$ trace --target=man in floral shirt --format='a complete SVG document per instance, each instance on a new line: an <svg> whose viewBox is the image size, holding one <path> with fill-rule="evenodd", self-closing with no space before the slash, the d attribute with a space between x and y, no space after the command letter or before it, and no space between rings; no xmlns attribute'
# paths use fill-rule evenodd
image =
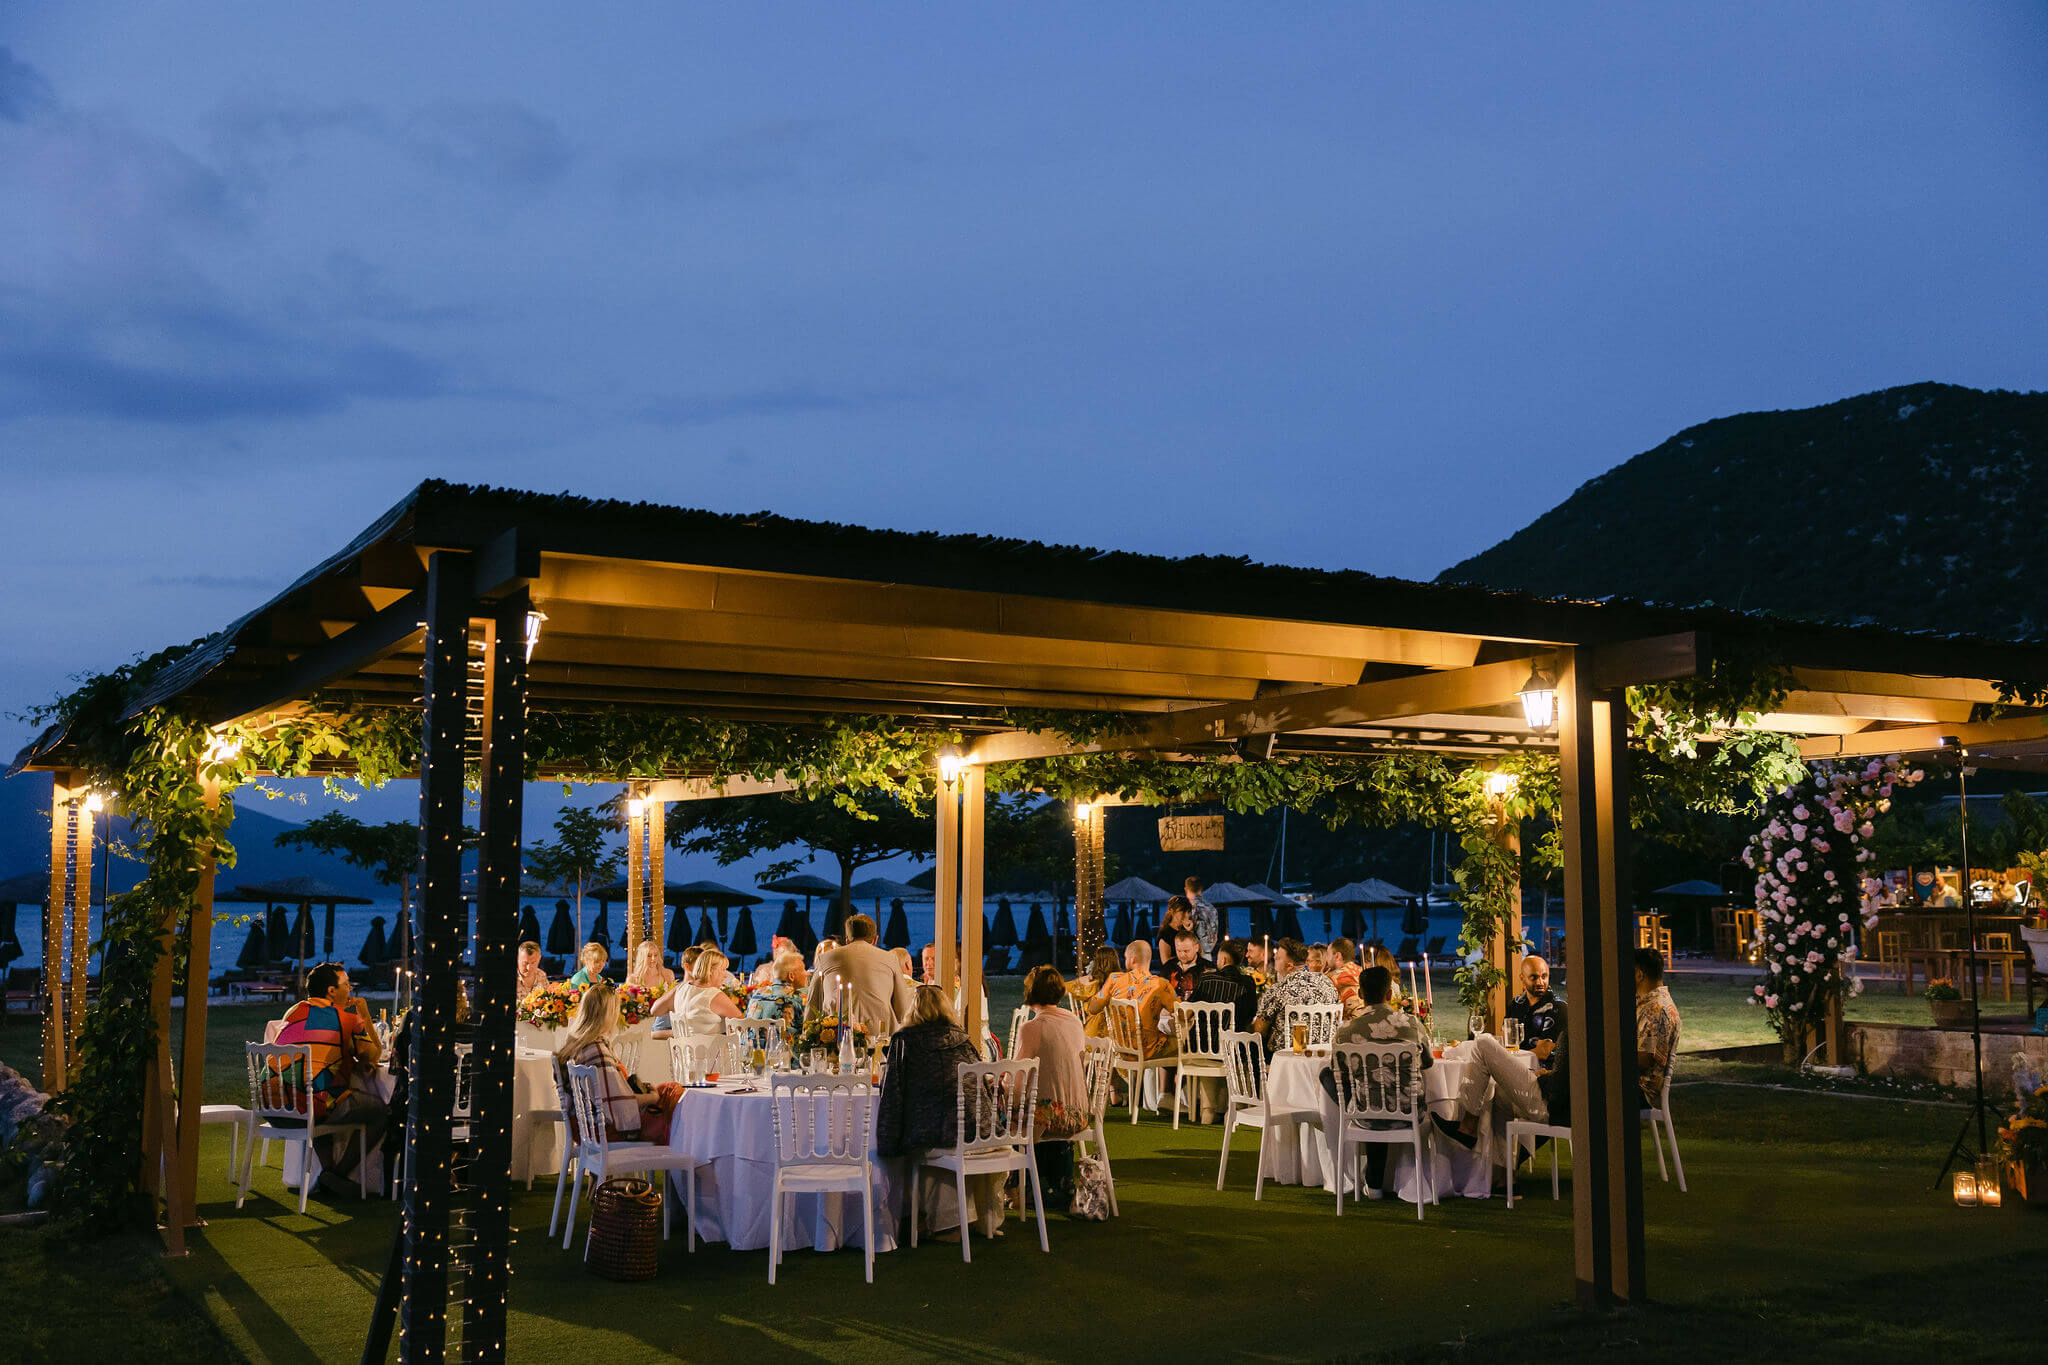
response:
<svg viewBox="0 0 2048 1365"><path fill-rule="evenodd" d="M1663 983L1664 965L1662 955L1657 950L1644 948L1635 953L1637 1060L1640 1087L1646 1104L1655 1107L1661 1103L1665 1083L1669 1075L1681 1022L1675 1004Z"/></svg>
<svg viewBox="0 0 2048 1365"><path fill-rule="evenodd" d="M1325 975L1307 969L1307 949L1298 939L1284 939L1274 944L1275 969L1280 973L1278 980L1261 995L1253 1029L1263 1037L1269 1054L1285 1040L1281 1036L1284 1010L1290 1005L1338 1004L1337 992Z"/></svg>

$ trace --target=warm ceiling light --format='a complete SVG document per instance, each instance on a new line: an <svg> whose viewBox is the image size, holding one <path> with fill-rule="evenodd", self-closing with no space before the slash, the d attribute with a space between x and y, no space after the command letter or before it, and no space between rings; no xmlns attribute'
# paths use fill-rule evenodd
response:
<svg viewBox="0 0 2048 1365"><path fill-rule="evenodd" d="M1541 733L1554 728L1557 721L1557 699L1556 682L1538 663L1533 668L1530 676L1518 693L1523 709L1526 722L1531 730Z"/></svg>
<svg viewBox="0 0 2048 1365"><path fill-rule="evenodd" d="M241 755L243 745L240 739L217 733L210 736L204 757L206 764L217 765L233 762Z"/></svg>
<svg viewBox="0 0 2048 1365"><path fill-rule="evenodd" d="M1077 801L1074 806L1075 817L1078 822L1085 823L1090 819L1092 811L1091 803L1084 801Z"/></svg>
<svg viewBox="0 0 2048 1365"><path fill-rule="evenodd" d="M957 780L964 765L963 757L952 745L938 751L937 763L940 780L949 787Z"/></svg>
<svg viewBox="0 0 2048 1365"><path fill-rule="evenodd" d="M524 635L525 660L530 663L539 639L543 623L548 619L545 613L537 609L526 611Z"/></svg>
<svg viewBox="0 0 2048 1365"><path fill-rule="evenodd" d="M1509 772L1496 770L1488 773L1486 781L1487 790L1496 799L1505 797L1514 787L1517 781L1515 775Z"/></svg>
<svg viewBox="0 0 2048 1365"><path fill-rule="evenodd" d="M645 809L644 799L639 797L632 797L627 800L626 807L628 818L638 819L643 816Z"/></svg>

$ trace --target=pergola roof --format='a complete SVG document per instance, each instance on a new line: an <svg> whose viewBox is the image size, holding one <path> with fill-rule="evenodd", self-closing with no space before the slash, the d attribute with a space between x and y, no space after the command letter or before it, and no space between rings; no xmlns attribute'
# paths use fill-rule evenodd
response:
<svg viewBox="0 0 2048 1365"><path fill-rule="evenodd" d="M479 594L525 585L547 619L529 670L529 704L546 711L617 703L671 705L708 717L807 722L835 713L881 713L979 733L1012 730L1012 707L1130 712L1157 728L1146 747L1197 749L1250 733L1278 734L1277 752L1350 752L1398 745L1481 755L1548 745L1528 730L1511 696L1531 662L1562 646L1633 646L1635 674L1607 676L1604 685L1689 673L1712 649L1761 654L1793 668L1796 690L1764 726L1808 736L1811 754L1930 748L1936 735L1963 731L1986 760L2048 752L2048 719L2028 716L1972 727L1973 708L1997 699L1990 679L2048 682L2048 647L1820 624L1721 610L1680 610L1612 600L1595 603L1211 557L1176 559L967 535L913 533L427 482L280 594L161 673L135 709L184 697L217 722L288 708L328 688L371 703L411 706L417 699L428 556L441 549L471 554ZM47 735L21 757L21 766L61 766L61 735Z"/></svg>

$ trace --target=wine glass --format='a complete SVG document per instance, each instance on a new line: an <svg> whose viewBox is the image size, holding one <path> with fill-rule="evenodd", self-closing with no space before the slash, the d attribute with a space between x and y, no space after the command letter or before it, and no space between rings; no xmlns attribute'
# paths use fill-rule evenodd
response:
<svg viewBox="0 0 2048 1365"><path fill-rule="evenodd" d="M1487 1015L1482 1011L1473 1011L1468 1014L1468 1037L1476 1039L1486 1031Z"/></svg>

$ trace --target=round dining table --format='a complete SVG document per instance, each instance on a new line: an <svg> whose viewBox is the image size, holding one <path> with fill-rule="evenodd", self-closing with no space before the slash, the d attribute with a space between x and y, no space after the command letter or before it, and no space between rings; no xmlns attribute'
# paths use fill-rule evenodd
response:
<svg viewBox="0 0 2048 1365"><path fill-rule="evenodd" d="M1282 1049L1268 1062L1267 1093L1273 1110L1317 1113L1322 1127L1299 1121L1277 1123L1269 1145L1267 1179L1281 1183L1318 1186L1335 1193L1334 1174L1330 1169L1330 1136L1336 1133L1339 1120L1336 1101L1321 1084L1330 1062L1326 1054L1296 1053ZM1495 1169L1505 1164L1490 1101L1479 1123L1479 1140L1472 1150L1431 1137L1424 1143L1430 1177L1423 1187L1424 1196L1491 1197ZM1458 1044L1443 1048L1424 1072L1424 1097L1430 1111L1449 1120L1458 1117L1458 1093L1466 1074L1468 1044ZM1401 1200L1414 1200L1417 1170L1412 1146L1390 1146L1386 1192ZM1356 1192L1349 1171L1343 1173L1345 1193ZM1533 1067L1535 1056L1525 1051L1514 1054Z"/></svg>

